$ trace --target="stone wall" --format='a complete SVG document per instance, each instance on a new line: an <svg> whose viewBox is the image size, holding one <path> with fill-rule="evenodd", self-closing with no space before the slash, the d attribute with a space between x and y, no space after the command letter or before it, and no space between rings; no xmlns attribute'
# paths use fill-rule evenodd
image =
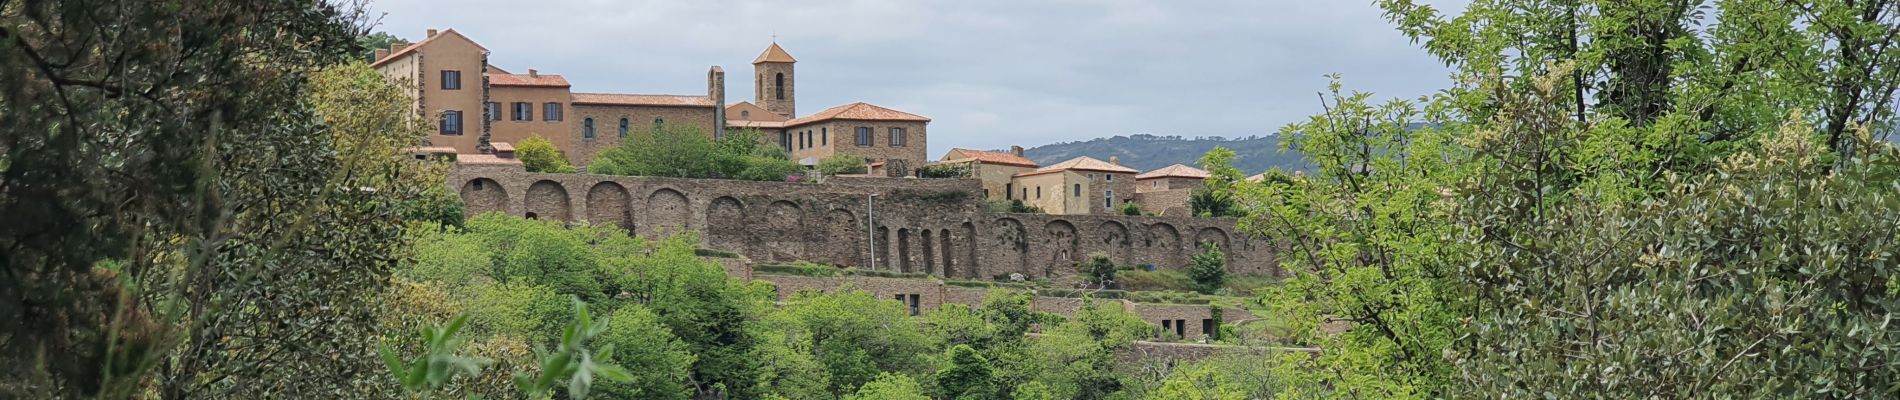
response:
<svg viewBox="0 0 1900 400"><path fill-rule="evenodd" d="M993 213L980 211L981 183L973 179L936 179L840 178L822 184L564 174L527 173L518 166L460 166L449 174L449 187L462 195L470 215L489 211L527 217L618 225L640 235L664 234L683 230L700 231L704 247L735 252L757 261L807 261L969 279L990 279L1015 273L1062 282L1075 279L1074 263L1092 253L1104 253L1120 264L1153 264L1159 269L1184 269L1199 243L1219 243L1226 253L1231 272L1247 274L1278 274L1271 239L1237 234L1232 219L1103 215L1060 215Z"/></svg>
<svg viewBox="0 0 1900 400"><path fill-rule="evenodd" d="M686 126L699 131L710 137L713 133L716 107L575 104L569 117L570 121L566 131L558 133L564 141L556 143L574 165L589 165L598 152L617 146L636 135L650 135L656 130L656 120L668 126ZM594 121L594 137L590 139L585 136L585 122L590 118ZM626 118L628 125L627 137L620 136L620 122Z"/></svg>
<svg viewBox="0 0 1900 400"><path fill-rule="evenodd" d="M1193 189L1176 189L1144 192L1136 194L1136 200L1141 206L1144 213L1153 213L1165 216L1191 216L1191 208L1189 204Z"/></svg>

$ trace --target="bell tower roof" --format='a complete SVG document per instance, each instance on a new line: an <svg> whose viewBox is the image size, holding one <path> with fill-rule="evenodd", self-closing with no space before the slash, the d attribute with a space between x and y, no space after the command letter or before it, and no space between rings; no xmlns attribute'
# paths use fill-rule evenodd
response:
<svg viewBox="0 0 1900 400"><path fill-rule="evenodd" d="M766 63L796 63L795 59L775 42L774 42L752 62L755 64Z"/></svg>

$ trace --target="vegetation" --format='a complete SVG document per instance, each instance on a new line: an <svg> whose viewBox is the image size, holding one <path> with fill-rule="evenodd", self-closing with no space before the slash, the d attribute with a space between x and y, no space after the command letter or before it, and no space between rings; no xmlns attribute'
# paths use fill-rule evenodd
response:
<svg viewBox="0 0 1900 400"><path fill-rule="evenodd" d="M1020 200L1010 200L1006 201L998 200L985 200L982 206L983 210L990 212L1025 213L1042 214L1046 212L1039 207L1027 205Z"/></svg>
<svg viewBox="0 0 1900 400"><path fill-rule="evenodd" d="M634 135L620 145L600 152L589 166L589 172L611 175L730 179L762 181L798 181L804 168L789 159L790 155L783 148L767 143L761 133L754 129L730 129L725 136L716 140L701 129L676 125L665 125L646 135Z"/></svg>
<svg viewBox="0 0 1900 400"><path fill-rule="evenodd" d="M1119 211L1122 215L1135 216L1144 215L1139 203L1129 202L1124 204L1120 207Z"/></svg>
<svg viewBox="0 0 1900 400"><path fill-rule="evenodd" d="M821 173L828 176L859 174L865 174L869 173L868 164L863 157L846 154L837 154L820 160L815 168Z"/></svg>
<svg viewBox="0 0 1900 400"><path fill-rule="evenodd" d="M535 134L515 144L516 157L521 161L528 172L563 173L572 173L577 171L567 160L565 155L549 141L539 135Z"/></svg>
<svg viewBox="0 0 1900 400"><path fill-rule="evenodd" d="M973 163L956 163L952 164L932 164L917 168L918 177L923 178L972 178L972 170Z"/></svg>
<svg viewBox="0 0 1900 400"><path fill-rule="evenodd" d="M1194 255L1191 260L1188 274L1194 282L1194 289L1204 294L1213 294L1224 286L1227 274L1225 255L1216 243L1209 242L1201 244L1205 249L1199 254Z"/></svg>
<svg viewBox="0 0 1900 400"><path fill-rule="evenodd" d="M1105 253L1092 253L1084 260L1076 263L1076 270L1081 275L1084 282L1106 288L1114 287L1116 273L1121 267L1117 265Z"/></svg>

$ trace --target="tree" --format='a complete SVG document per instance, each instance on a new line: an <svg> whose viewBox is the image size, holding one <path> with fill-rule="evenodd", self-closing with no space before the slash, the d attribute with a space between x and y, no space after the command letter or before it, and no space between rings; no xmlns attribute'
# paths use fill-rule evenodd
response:
<svg viewBox="0 0 1900 400"><path fill-rule="evenodd" d="M1191 260L1191 265L1188 272L1195 284L1196 291L1206 294L1212 294L1221 289L1224 285L1226 275L1225 260L1225 255L1216 243L1206 242L1201 246L1205 249L1199 254L1194 255Z"/></svg>
<svg viewBox="0 0 1900 400"><path fill-rule="evenodd" d="M1119 267L1104 253L1091 253L1087 259L1076 263L1076 271L1081 274L1086 283L1102 286L1104 288L1112 287L1115 282L1115 275Z"/></svg>
<svg viewBox="0 0 1900 400"><path fill-rule="evenodd" d="M1142 209L1139 203L1130 202L1128 203L1124 203L1120 208L1120 212L1122 215L1137 216L1143 215Z"/></svg>
<svg viewBox="0 0 1900 400"><path fill-rule="evenodd" d="M1242 215L1240 209L1236 207L1234 199L1236 186L1244 180L1243 173L1231 165L1236 155L1232 150L1218 146L1201 157L1200 162L1205 170L1209 171L1210 176L1203 181L1203 186L1190 191L1189 205L1194 217L1238 217Z"/></svg>
<svg viewBox="0 0 1900 400"><path fill-rule="evenodd" d="M657 316L641 305L625 305L614 311L607 329L600 338L601 344L613 346L615 363L628 370L630 381L624 383L610 382L601 386L601 393L613 398L669 399L688 399L695 393L687 384L690 368L695 359L686 346L660 323Z"/></svg>
<svg viewBox="0 0 1900 400"><path fill-rule="evenodd" d="M1000 398L993 380L993 371L987 359L970 346L960 344L950 348L945 355L949 362L948 366L937 372L938 385L941 387L946 398L955 399L983 400Z"/></svg>
<svg viewBox="0 0 1900 400"><path fill-rule="evenodd" d="M539 135L535 134L515 144L516 156L521 161L528 172L563 173L572 173L577 170L571 166L562 152L549 141Z"/></svg>
<svg viewBox="0 0 1900 400"><path fill-rule="evenodd" d="M924 356L928 340L906 310L898 303L873 297L871 293L847 287L830 293L801 292L790 299L785 306L768 316L768 323L780 334L800 343L797 347L808 348L826 373L834 395L848 394L876 378L880 372L921 373L925 370Z"/></svg>
<svg viewBox="0 0 1900 400"><path fill-rule="evenodd" d="M1048 368L1036 380L1043 383L1060 398L1093 399L1107 398L1121 391L1129 383L1122 381L1127 375L1116 371L1116 353L1125 350L1137 340L1153 334L1155 328L1130 314L1118 303L1106 303L1086 298L1073 317L1055 327L1048 335L1037 342L1036 347L1040 363ZM1019 387L1018 397L1025 395Z"/></svg>
<svg viewBox="0 0 1900 400"><path fill-rule="evenodd" d="M867 174L868 170L864 157L846 154L837 154L820 160L816 167L817 170L826 175Z"/></svg>
<svg viewBox="0 0 1900 400"><path fill-rule="evenodd" d="M914 380L905 375L884 373L878 375L876 379L865 384L854 393L843 397L844 400L929 400L929 397L923 395L921 389Z"/></svg>
<svg viewBox="0 0 1900 400"><path fill-rule="evenodd" d="M782 181L794 179L804 168L791 160L786 150L778 146L767 144L760 132L754 129L737 129L716 140L697 128L674 126L665 126L648 135L634 136L619 146L599 152L590 168L590 172L613 175L735 179L767 181Z"/></svg>
<svg viewBox="0 0 1900 400"><path fill-rule="evenodd" d="M375 51L379 49L387 49L394 44L398 42L405 42L405 40L392 34L379 31L358 37L357 44L365 63L375 63Z"/></svg>

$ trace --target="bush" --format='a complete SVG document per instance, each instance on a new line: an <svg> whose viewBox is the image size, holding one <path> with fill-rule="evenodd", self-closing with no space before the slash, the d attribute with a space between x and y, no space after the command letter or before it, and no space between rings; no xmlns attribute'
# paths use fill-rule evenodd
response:
<svg viewBox="0 0 1900 400"><path fill-rule="evenodd" d="M619 146L600 152L590 166L590 172L611 175L695 178L736 179L763 181L780 181L797 180L802 167L790 160L784 149L766 143L758 131L750 129L732 130L716 141L697 128L674 126L665 126L647 135L632 136Z"/></svg>
<svg viewBox="0 0 1900 400"><path fill-rule="evenodd" d="M800 264L784 265L785 264L776 265L759 265L754 267L754 272L758 273L784 275L816 277L830 277L839 276L843 273L840 269L833 267L804 263Z"/></svg>
<svg viewBox="0 0 1900 400"><path fill-rule="evenodd" d="M514 145L516 156L521 161L528 172L567 173L572 173L577 171L567 160L560 150L550 142L536 133Z"/></svg>
<svg viewBox="0 0 1900 400"><path fill-rule="evenodd" d="M1189 275L1195 284L1195 290L1206 294L1211 294L1223 287L1226 276L1225 263L1225 256L1217 244L1209 242L1204 243L1205 251L1192 257Z"/></svg>
<svg viewBox="0 0 1900 400"><path fill-rule="evenodd" d="M918 176L921 178L968 178L972 176L972 170L971 163L958 163L954 164L937 164L927 165L918 169Z"/></svg>
<svg viewBox="0 0 1900 400"><path fill-rule="evenodd" d="M1137 203L1129 202L1123 204L1120 208L1121 215L1136 216L1144 215L1141 206Z"/></svg>
<svg viewBox="0 0 1900 400"><path fill-rule="evenodd" d="M1109 287L1113 287L1116 272L1119 268L1106 254L1097 252L1090 254L1089 258L1076 264L1077 272L1081 274L1085 282Z"/></svg>
<svg viewBox="0 0 1900 400"><path fill-rule="evenodd" d="M830 157L825 158L819 161L816 167L817 170L825 175L868 174L868 167L866 161L863 157L845 154L837 154Z"/></svg>

